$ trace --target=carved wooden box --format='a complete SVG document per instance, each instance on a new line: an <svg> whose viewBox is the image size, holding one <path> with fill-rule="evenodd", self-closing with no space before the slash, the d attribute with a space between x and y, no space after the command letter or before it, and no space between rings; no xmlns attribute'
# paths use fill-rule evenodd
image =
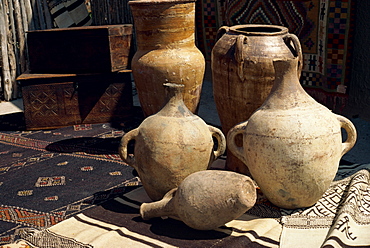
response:
<svg viewBox="0 0 370 248"><path fill-rule="evenodd" d="M42 30L29 31L27 35L27 42L29 58L29 69L31 73L82 73L113 72L129 68L129 57L132 57L131 45L132 37L132 24L123 24L121 25L89 26L82 27L62 28Z"/></svg>
<svg viewBox="0 0 370 248"><path fill-rule="evenodd" d="M78 124L116 122L128 120L132 115L133 102L130 70L126 70L126 72L102 73L78 75L74 74L23 74L17 79L21 82L26 126L27 130L48 129Z"/></svg>

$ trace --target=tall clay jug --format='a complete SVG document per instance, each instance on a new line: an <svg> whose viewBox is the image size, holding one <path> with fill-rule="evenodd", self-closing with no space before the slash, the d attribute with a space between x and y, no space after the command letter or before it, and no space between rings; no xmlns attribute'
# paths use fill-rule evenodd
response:
<svg viewBox="0 0 370 248"><path fill-rule="evenodd" d="M139 127L129 132L122 137L121 144L119 150L120 155L123 160L136 169L144 187L149 197L153 200L159 200L170 190L177 187L185 177L195 172L208 169L210 165L216 158L224 153L226 145L225 137L219 129L208 125L199 117L190 112L184 104L182 94L184 85L168 83L165 85L168 96L168 102L158 113L148 117L141 123ZM134 156L132 157L127 154L127 148L128 144L131 140L135 140ZM217 141L217 148L214 152L214 147L213 136Z"/></svg>
<svg viewBox="0 0 370 248"><path fill-rule="evenodd" d="M164 82L174 82L185 85L185 90L183 95L185 104L191 112L196 113L199 104L205 69L205 60L203 55L195 45L195 0L135 0L133 1L128 1L133 15L137 46L137 50L132 60L131 64L133 77L136 85L139 100L145 116L149 116L158 112L166 102L165 93L162 84Z"/></svg>
<svg viewBox="0 0 370 248"><path fill-rule="evenodd" d="M288 33L288 29L284 27L272 25L264 25L249 24L229 27L220 27L218 36L221 36L215 45L212 51L211 64L213 83L213 92L215 101L223 132L226 135L233 126L248 119L255 110L260 107L268 95L272 87L274 80L274 76L273 59L299 57L298 73L301 74L302 60L302 54L300 42L297 37L293 34ZM240 160L235 157L228 149L227 154L226 167L231 170L250 175L247 169ZM237 141L240 145L241 140L239 137Z"/></svg>
<svg viewBox="0 0 370 248"><path fill-rule="evenodd" d="M262 106L245 122L238 124L229 131L227 139L230 150L247 165L253 177L267 198L274 204L280 207L291 209L310 206L316 203L329 187L337 171L341 157L353 147L357 138L356 130L353 124L346 118L335 114L309 96L301 86L297 76L297 59L273 61L276 73L275 82L270 94ZM241 147L236 144L235 137L240 134L244 139ZM347 139L342 144L342 127L347 133Z"/></svg>

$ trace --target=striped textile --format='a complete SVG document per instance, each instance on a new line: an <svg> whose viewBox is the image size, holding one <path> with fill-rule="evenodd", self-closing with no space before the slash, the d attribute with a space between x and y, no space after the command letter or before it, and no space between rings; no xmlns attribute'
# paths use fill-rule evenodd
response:
<svg viewBox="0 0 370 248"><path fill-rule="evenodd" d="M141 203L150 201L143 188L138 187L99 206L87 210L44 230L26 230L19 236L32 247L69 247L73 248L102 247L211 247L215 248L226 247L246 247L250 248L277 247L339 247L370 247L370 237L367 232L370 228L370 164L341 164L338 172L331 186L313 207L290 210L278 208L267 201L262 192L258 191L258 197L256 205L236 220L231 221L216 229L208 231L199 231L190 228L180 221L170 218L155 218L145 222L140 218L139 209Z"/></svg>
<svg viewBox="0 0 370 248"><path fill-rule="evenodd" d="M54 20L55 26L59 28L75 27L82 26L88 26L92 24L92 20L88 12L87 6L85 4L84 0L50 0L48 4L51 15Z"/></svg>

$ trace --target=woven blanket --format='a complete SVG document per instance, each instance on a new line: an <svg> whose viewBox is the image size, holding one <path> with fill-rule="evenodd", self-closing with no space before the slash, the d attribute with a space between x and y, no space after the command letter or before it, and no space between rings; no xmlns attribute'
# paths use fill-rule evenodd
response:
<svg viewBox="0 0 370 248"><path fill-rule="evenodd" d="M206 60L210 61L211 57L211 53L212 49L216 42L217 33L219 28L224 25L223 16L224 10L223 8L224 0L202 0L200 1L196 1L196 42L197 46L202 52L206 59Z"/></svg>
<svg viewBox="0 0 370 248"><path fill-rule="evenodd" d="M87 26L91 25L92 21L90 16L86 5L84 0L49 0L48 4L50 12L56 26L56 27L61 28L74 27L83 26Z"/></svg>
<svg viewBox="0 0 370 248"><path fill-rule="evenodd" d="M53 130L25 131L20 130L10 131L0 131L0 245L14 241L17 230L26 227L38 229L46 228L56 224L84 210L120 195L127 190L127 185L135 184L135 178L134 169L123 162L118 155L118 148L120 140L123 134L137 125L142 121L139 116L137 122L133 119L116 128L108 124L89 124L77 125ZM6 119L1 119L1 125L14 130L16 126L8 125Z"/></svg>
<svg viewBox="0 0 370 248"><path fill-rule="evenodd" d="M224 226L210 231L199 231L189 228L180 221L169 218L156 218L144 222L139 215L139 207L142 202L151 202L142 187L136 188L97 207L89 209L77 215L44 230L25 229L19 233L18 244L26 244L32 247L173 247L295 247L370 247L370 237L367 233L370 229L370 164L355 164L353 165L341 165L334 182L319 201L312 207L293 210L280 209L270 204L260 191L259 191L256 205L239 218L228 223Z"/></svg>

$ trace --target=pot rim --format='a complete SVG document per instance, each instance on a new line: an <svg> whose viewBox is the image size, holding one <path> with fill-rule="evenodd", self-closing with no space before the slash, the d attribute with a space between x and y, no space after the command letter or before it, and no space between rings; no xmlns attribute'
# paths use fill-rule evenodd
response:
<svg viewBox="0 0 370 248"><path fill-rule="evenodd" d="M288 33L288 28L283 26L276 25L262 24L245 24L241 25L237 25L229 27L229 31L239 34L242 34L252 36L270 36L283 35ZM241 29L248 29L253 30L251 29L261 30L265 29L267 31L246 31Z"/></svg>
<svg viewBox="0 0 370 248"><path fill-rule="evenodd" d="M130 5L132 4L137 5L143 5L160 4L177 3L195 3L196 0L131 0L127 3Z"/></svg>

